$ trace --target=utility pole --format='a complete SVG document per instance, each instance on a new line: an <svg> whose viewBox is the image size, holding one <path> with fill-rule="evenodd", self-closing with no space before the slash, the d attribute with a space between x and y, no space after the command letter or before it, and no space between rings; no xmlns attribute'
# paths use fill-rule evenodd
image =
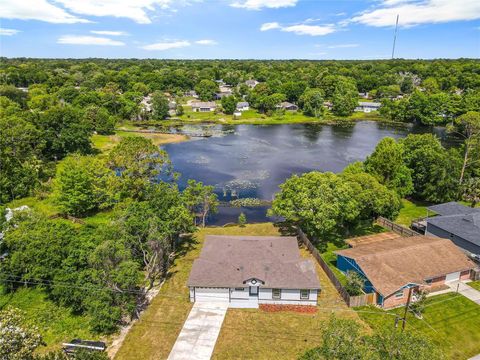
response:
<svg viewBox="0 0 480 360"><path fill-rule="evenodd" d="M399 17L399 14L397 14L396 21L394 36L392 52L392 59L394 59L395 49L397 33Z"/></svg>
<svg viewBox="0 0 480 360"><path fill-rule="evenodd" d="M411 300L412 292L413 288L411 286L409 289L408 295L407 302L405 307L404 316L402 319L403 322L402 327L402 332L404 331L406 323L408 311Z"/></svg>

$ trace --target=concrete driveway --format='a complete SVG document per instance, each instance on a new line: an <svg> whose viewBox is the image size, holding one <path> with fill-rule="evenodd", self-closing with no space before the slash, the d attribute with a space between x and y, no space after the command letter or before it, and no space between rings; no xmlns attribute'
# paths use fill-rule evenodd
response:
<svg viewBox="0 0 480 360"><path fill-rule="evenodd" d="M183 327L169 355L168 360L206 360L210 359L228 307L228 302L195 302Z"/></svg>
<svg viewBox="0 0 480 360"><path fill-rule="evenodd" d="M457 288L458 289L458 293L475 302L480 305L480 291L477 290L460 281L454 281L450 283L448 283L448 285L453 291L457 292Z"/></svg>

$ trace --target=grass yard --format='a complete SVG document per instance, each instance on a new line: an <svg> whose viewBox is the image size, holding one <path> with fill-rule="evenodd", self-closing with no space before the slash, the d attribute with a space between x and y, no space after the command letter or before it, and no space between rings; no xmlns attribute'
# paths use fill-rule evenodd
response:
<svg viewBox="0 0 480 360"><path fill-rule="evenodd" d="M45 293L41 289L26 288L24 289L18 289L14 294L3 294L0 288L0 310L10 306L21 309L25 312L28 321L37 326L47 346L38 348L40 353L61 348L61 342L69 341L77 337L85 339L99 339L98 335L92 333L88 330L90 318L87 316L80 316L72 315L69 309L58 306L48 299Z"/></svg>
<svg viewBox="0 0 480 360"><path fill-rule="evenodd" d="M443 350L446 359L459 360L464 360L480 353L480 306L460 295L453 293L449 293L428 298L423 320L415 318L412 314L409 314L406 327L406 331L412 331L425 336L429 338ZM394 320L394 316L380 316L374 313L386 313L382 310L374 307L364 307L356 309L370 312L365 312L359 311L359 315L372 329L381 331L382 328L393 326ZM399 308L388 312L403 315L403 308Z"/></svg>
<svg viewBox="0 0 480 360"><path fill-rule="evenodd" d="M318 344L322 321L327 319L333 310L338 310L338 316L358 317L355 312L347 308L321 269L317 267L323 289L319 299L318 313L314 315L285 312L269 313L252 309L232 309L228 310L213 356L214 359L279 359L294 359L305 350ZM189 301L186 283L194 259L198 257L205 235L211 234L222 235L279 235L279 230L270 223L248 225L242 228L237 226L217 228L205 228L196 233L192 241L184 245L171 270L171 275L165 282L159 294L152 302L136 324L132 328L115 358L116 360L145 359L166 359L173 346L192 305ZM307 251L301 250L302 256L310 256Z"/></svg>
<svg viewBox="0 0 480 360"><path fill-rule="evenodd" d="M415 201L404 199L402 199L402 207L398 216L395 222L404 226L409 227L411 224L412 220L423 217L427 217L427 208L430 204L423 202Z"/></svg>
<svg viewBox="0 0 480 360"><path fill-rule="evenodd" d="M468 283L468 285L475 289L480 291L480 280L478 281L473 281Z"/></svg>

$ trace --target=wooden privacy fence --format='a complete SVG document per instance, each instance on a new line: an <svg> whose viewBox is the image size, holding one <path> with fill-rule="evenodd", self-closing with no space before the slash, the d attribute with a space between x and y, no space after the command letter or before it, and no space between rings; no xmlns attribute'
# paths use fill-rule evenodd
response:
<svg viewBox="0 0 480 360"><path fill-rule="evenodd" d="M402 236L408 237L422 235L417 232L413 230L395 223L390 220L387 219L380 216L376 219L377 224L398 234Z"/></svg>
<svg viewBox="0 0 480 360"><path fill-rule="evenodd" d="M376 302L375 294L366 294L355 296L350 296L346 290L333 272L325 261L321 256L319 252L300 228L297 228L298 237L302 242L308 249L312 255L316 260L336 289L349 307L353 307L362 306L370 304L375 304Z"/></svg>

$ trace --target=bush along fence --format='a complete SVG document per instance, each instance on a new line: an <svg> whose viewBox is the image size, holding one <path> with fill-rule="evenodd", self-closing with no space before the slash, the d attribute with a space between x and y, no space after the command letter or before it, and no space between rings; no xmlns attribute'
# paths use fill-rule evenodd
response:
<svg viewBox="0 0 480 360"><path fill-rule="evenodd" d="M308 249L312 255L326 274L346 303L349 307L353 307L362 306L370 304L375 304L375 294L366 294L355 296L350 296L346 290L333 272L325 261L321 256L319 252L300 228L297 228L298 237L302 242Z"/></svg>
<svg viewBox="0 0 480 360"><path fill-rule="evenodd" d="M387 219L380 216L380 217L377 218L376 223L381 226L398 234L405 237L417 236L421 234L413 230L395 223L390 220Z"/></svg>

